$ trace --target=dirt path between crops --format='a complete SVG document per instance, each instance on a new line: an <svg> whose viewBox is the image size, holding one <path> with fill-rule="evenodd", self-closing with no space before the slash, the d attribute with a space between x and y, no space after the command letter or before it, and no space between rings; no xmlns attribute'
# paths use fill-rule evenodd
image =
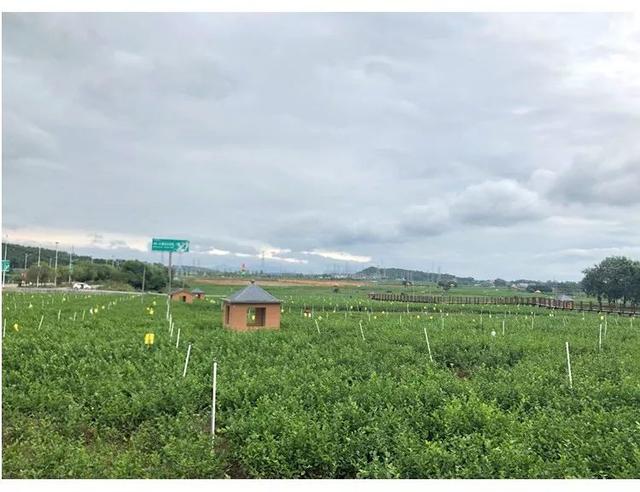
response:
<svg viewBox="0 0 640 492"><path fill-rule="evenodd" d="M363 281L360 282L351 280L321 280L299 279L274 279L264 280L258 279L257 283L264 286L298 286L331 287L335 286L342 287L361 287L369 284ZM219 285L246 285L250 279L228 278L215 278L211 279L197 279L196 283L200 284Z"/></svg>

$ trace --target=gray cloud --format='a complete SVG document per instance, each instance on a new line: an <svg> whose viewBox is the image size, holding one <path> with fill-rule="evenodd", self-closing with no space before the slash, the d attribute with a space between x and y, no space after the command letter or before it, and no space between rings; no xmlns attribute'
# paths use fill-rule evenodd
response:
<svg viewBox="0 0 640 492"><path fill-rule="evenodd" d="M612 156L594 157L580 157L573 161L566 169L559 173L554 183L549 191L549 195L568 202L577 202L583 204L602 204L622 206L640 204L640 152L631 160L619 160Z"/></svg>
<svg viewBox="0 0 640 492"><path fill-rule="evenodd" d="M520 222L526 222L544 217L547 212L545 205L536 193L511 180L500 180L498 181L488 181L467 187L464 191L457 196L452 207L454 211L454 216L464 223L476 225L499 226L506 226Z"/></svg>
<svg viewBox="0 0 640 492"><path fill-rule="evenodd" d="M178 236L192 239L192 259L214 266L260 265L262 251L267 251L266 267L318 271L335 269L335 263L355 269L362 265L347 259L371 257L371 263L427 269L438 267L462 275L515 277L538 276L576 278L584 265L557 255L535 265L530 258L553 251L606 251L639 243L640 149L636 143L640 112L639 31L637 19L628 15L308 14L9 14L3 15L3 223L10 238L75 242L78 250L156 258L142 251L152 236ZM92 243L88 238L96 234L104 238Z"/></svg>

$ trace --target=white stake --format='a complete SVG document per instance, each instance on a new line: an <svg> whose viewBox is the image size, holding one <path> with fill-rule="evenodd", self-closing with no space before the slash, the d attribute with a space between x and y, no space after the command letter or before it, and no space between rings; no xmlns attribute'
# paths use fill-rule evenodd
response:
<svg viewBox="0 0 640 492"><path fill-rule="evenodd" d="M319 321L315 320L314 319L316 327L318 332L319 335L320 333L318 322Z"/></svg>
<svg viewBox="0 0 640 492"><path fill-rule="evenodd" d="M216 402L216 398L217 376L217 362L214 361L213 366L213 373L212 380L213 378L212 395L212 410L211 425L211 429L212 439L216 438L215 437L215 422Z"/></svg>
<svg viewBox="0 0 640 492"><path fill-rule="evenodd" d="M170 339L172 339L172 337L174 329L174 325L172 322L170 329Z"/></svg>
<svg viewBox="0 0 640 492"><path fill-rule="evenodd" d="M86 319L85 318L85 310L83 310L82 316L82 320Z"/></svg>
<svg viewBox="0 0 640 492"><path fill-rule="evenodd" d="M74 314L73 321L75 322L76 320L77 312L74 312Z"/></svg>
<svg viewBox="0 0 640 492"><path fill-rule="evenodd" d="M504 337L505 333L505 320L502 320L502 334Z"/></svg>
<svg viewBox="0 0 640 492"><path fill-rule="evenodd" d="M602 323L600 323L599 328L599 351L601 351L602 347Z"/></svg>
<svg viewBox="0 0 640 492"><path fill-rule="evenodd" d="M186 356L184 369L183 372L183 377L187 376L186 375L188 365L190 354L191 348L191 344L189 344L188 349Z"/></svg>
<svg viewBox="0 0 640 492"><path fill-rule="evenodd" d="M360 319L359 324L359 328L360 326L361 335L364 342L365 338L363 331L362 322Z"/></svg>
<svg viewBox="0 0 640 492"><path fill-rule="evenodd" d="M433 362L432 354L431 352L430 345L426 328L426 326L423 327L427 345L429 357L431 362Z"/></svg>
<svg viewBox="0 0 640 492"><path fill-rule="evenodd" d="M569 346L568 340L566 343L567 368L568 367L569 387L572 388L572 375L570 359Z"/></svg>
<svg viewBox="0 0 640 492"><path fill-rule="evenodd" d="M180 328L178 328L176 344L176 348L178 348L180 337Z"/></svg>
<svg viewBox="0 0 640 492"><path fill-rule="evenodd" d="M369 311L367 311L368 316L368 320L370 323L371 319L371 315Z"/></svg>
<svg viewBox="0 0 640 492"><path fill-rule="evenodd" d="M39 323L38 329L40 329L42 325L44 317L44 314L43 316L42 314L41 319Z"/></svg>
<svg viewBox="0 0 640 492"><path fill-rule="evenodd" d="M60 321L61 311L59 308L57 319L59 320L57 321Z"/></svg>

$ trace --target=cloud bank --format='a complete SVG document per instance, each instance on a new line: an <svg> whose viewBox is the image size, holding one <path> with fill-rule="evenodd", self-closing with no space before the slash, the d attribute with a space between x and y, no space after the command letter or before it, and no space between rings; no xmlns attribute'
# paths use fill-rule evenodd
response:
<svg viewBox="0 0 640 492"><path fill-rule="evenodd" d="M441 270L478 277L580 278L580 271L610 251L630 251L640 242L640 23L635 15L572 14L4 14L3 21L3 227L10 240L65 244L90 253L161 259L147 250L151 237L190 238L193 250L182 261L237 270L241 264L274 271L324 272L378 265Z"/></svg>

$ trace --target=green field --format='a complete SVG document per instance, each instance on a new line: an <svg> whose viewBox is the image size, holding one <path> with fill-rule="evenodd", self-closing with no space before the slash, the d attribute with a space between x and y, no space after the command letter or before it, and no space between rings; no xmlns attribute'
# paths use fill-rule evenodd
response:
<svg viewBox="0 0 640 492"><path fill-rule="evenodd" d="M208 300L190 305L173 305L172 316L181 333L178 349L165 320L165 298L160 296L4 293L2 310L7 329L3 339L3 478L259 478L387 478L465 478L640 477L640 320L609 315L601 350L598 345L600 316L511 306L443 306L371 302L365 297L372 287L343 289L300 287L267 289L284 300L282 330L237 334L221 329L220 298L236 288L207 286ZM219 362L215 440L210 434L212 361ZM570 346L573 386L569 387L565 342ZM155 347L149 351L142 342L146 333L155 332ZM182 377L188 343L193 345L186 377ZM314 318L304 317L301 310L313 306Z"/></svg>

